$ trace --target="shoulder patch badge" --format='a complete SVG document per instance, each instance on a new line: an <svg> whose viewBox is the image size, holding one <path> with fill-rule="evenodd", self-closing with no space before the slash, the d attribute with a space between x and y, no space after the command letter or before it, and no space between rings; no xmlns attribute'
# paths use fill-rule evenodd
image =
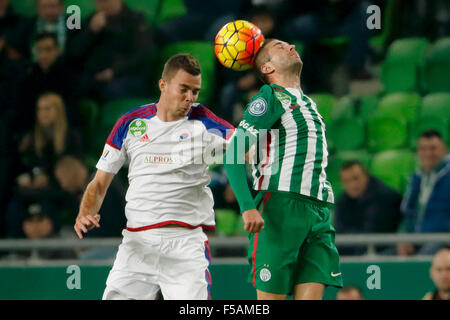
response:
<svg viewBox="0 0 450 320"><path fill-rule="evenodd" d="M129 126L129 130L131 134L132 135L137 138L141 137L147 131L147 127L146 122L140 119L136 119L132 121Z"/></svg>
<svg viewBox="0 0 450 320"><path fill-rule="evenodd" d="M284 93L276 91L275 94L275 95L280 102L281 102L283 106L290 106L291 104L291 97L288 95Z"/></svg>
<svg viewBox="0 0 450 320"><path fill-rule="evenodd" d="M248 110L251 115L256 116L260 116L264 114L267 110L267 103L264 98L260 97L256 99L249 105L249 106Z"/></svg>

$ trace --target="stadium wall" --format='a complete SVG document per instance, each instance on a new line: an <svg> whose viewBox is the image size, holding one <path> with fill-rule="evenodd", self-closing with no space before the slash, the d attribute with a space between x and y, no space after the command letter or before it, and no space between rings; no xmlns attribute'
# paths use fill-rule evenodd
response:
<svg viewBox="0 0 450 320"><path fill-rule="evenodd" d="M66 267L30 266L26 267L0 267L0 300L7 300L90 300L101 299L110 266L80 266L79 289L69 289L67 283L76 284L73 280L74 272ZM433 289L433 284L429 277L430 262L390 262L352 263L341 263L341 268L345 285L355 285L361 288L366 299L371 300L413 300L420 299L429 291ZM213 280L211 295L214 300L252 300L256 298L255 292L252 286L246 282L249 266L244 264L213 264L210 268ZM335 298L337 290L333 288L326 288L324 299L331 300ZM379 266L379 269L370 266Z"/></svg>

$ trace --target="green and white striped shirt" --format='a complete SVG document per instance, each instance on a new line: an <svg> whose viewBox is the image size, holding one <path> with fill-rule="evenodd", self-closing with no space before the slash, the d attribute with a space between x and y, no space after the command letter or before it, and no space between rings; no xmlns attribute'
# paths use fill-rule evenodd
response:
<svg viewBox="0 0 450 320"><path fill-rule="evenodd" d="M263 86L259 92L253 97L238 128L242 129L248 134L256 137L256 147L253 159L253 186L255 190L282 191L298 194L326 202L334 203L334 195L330 184L327 180L326 169L328 162L328 155L325 131L325 125L315 103L300 90L291 88L284 88L273 84Z"/></svg>

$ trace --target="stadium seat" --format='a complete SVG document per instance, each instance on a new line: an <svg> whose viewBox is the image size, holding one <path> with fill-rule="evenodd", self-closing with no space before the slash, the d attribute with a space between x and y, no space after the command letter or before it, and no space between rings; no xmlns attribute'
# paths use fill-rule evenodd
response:
<svg viewBox="0 0 450 320"><path fill-rule="evenodd" d="M221 235L230 236L234 234L236 230L236 225L238 216L234 210L230 209L216 209L215 211L216 225L216 230L219 235Z"/></svg>
<svg viewBox="0 0 450 320"><path fill-rule="evenodd" d="M160 9L162 5L162 2L167 2L164 0L144 0L146 1L138 0L125 0L126 4L132 9L141 13L144 14L148 22L152 25L154 25L158 16Z"/></svg>
<svg viewBox="0 0 450 320"><path fill-rule="evenodd" d="M11 0L10 3L14 13L15 13L20 16L26 17L30 17L36 14L36 0Z"/></svg>
<svg viewBox="0 0 450 320"><path fill-rule="evenodd" d="M381 80L386 92L396 92L415 91L420 88L419 71L424 59L425 51L430 42L424 38L407 38L394 41L389 47L386 58L382 64L381 73Z"/></svg>
<svg viewBox="0 0 450 320"><path fill-rule="evenodd" d="M357 116L358 116L365 121L368 121L369 118L373 116L376 112L377 106L378 108L379 99L378 95L372 94L374 95L366 95L359 97L359 107L357 111Z"/></svg>
<svg viewBox="0 0 450 320"><path fill-rule="evenodd" d="M450 69L450 37L446 37L438 40L430 47L425 56L425 61L422 73L422 87L425 92L433 93L438 92L450 92L450 83L449 79Z"/></svg>
<svg viewBox="0 0 450 320"><path fill-rule="evenodd" d="M408 150L391 150L378 153L373 156L370 169L371 174L385 182L386 184L402 193L405 191L409 177L414 172L416 164L415 154Z"/></svg>
<svg viewBox="0 0 450 320"><path fill-rule="evenodd" d="M365 147L366 136L364 122L360 119L356 117L352 117L350 118L342 118L332 122L330 126L327 126L327 138L329 146L329 149L334 150L338 152L352 150L356 150Z"/></svg>
<svg viewBox="0 0 450 320"><path fill-rule="evenodd" d="M82 19L86 18L88 16L93 12L97 9L96 8L95 1L89 0L65 0L64 2L66 10L69 6L74 5L76 5L80 7L81 15Z"/></svg>
<svg viewBox="0 0 450 320"><path fill-rule="evenodd" d="M214 44L206 41L188 41L184 42L178 42L165 47L160 55L159 64L159 71L157 74L161 74L165 61L174 54L183 53L190 53L199 60L202 72L202 88L198 100L200 102L207 105L211 101L214 94L215 87L216 65L216 60L213 45ZM209 106L213 109L213 106Z"/></svg>
<svg viewBox="0 0 450 320"><path fill-rule="evenodd" d="M376 110L374 116L387 116L405 119L409 123L413 122L416 118L420 110L421 102L421 97L416 93L391 93L381 98L378 105Z"/></svg>
<svg viewBox="0 0 450 320"><path fill-rule="evenodd" d="M369 119L368 126L368 147L371 152L376 152L385 150L398 149L404 147L408 136L407 124L405 119L396 117L386 116L377 116Z"/></svg>
<svg viewBox="0 0 450 320"><path fill-rule="evenodd" d="M331 121L334 122L341 119L347 119L353 117L356 106L356 102L354 97L348 96L343 96L336 101L331 112L330 117Z"/></svg>
<svg viewBox="0 0 450 320"><path fill-rule="evenodd" d="M182 16L187 13L187 10L183 2L183 0L160 0L162 1L161 5L160 10L156 18L156 23L159 24L163 23L169 20Z"/></svg>
<svg viewBox="0 0 450 320"><path fill-rule="evenodd" d="M106 128L111 130L114 125L119 118L124 114L138 107L155 102L155 99L131 98L123 99L108 102L104 104L101 108L101 122L100 124L102 128Z"/></svg>
<svg viewBox="0 0 450 320"><path fill-rule="evenodd" d="M450 120L450 93L448 92L446 93L437 93L429 94L424 97L422 101L422 105L420 113L421 116L427 115L434 116L443 117Z"/></svg>
<svg viewBox="0 0 450 320"><path fill-rule="evenodd" d="M318 93L316 94L312 94L308 96L316 103L318 110L322 117L325 123L328 124L330 120L330 118L333 108L335 102L335 98L331 95L326 93Z"/></svg>

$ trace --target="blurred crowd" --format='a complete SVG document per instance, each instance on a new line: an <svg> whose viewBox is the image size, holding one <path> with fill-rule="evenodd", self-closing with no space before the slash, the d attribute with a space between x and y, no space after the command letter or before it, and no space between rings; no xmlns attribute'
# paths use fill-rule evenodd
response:
<svg viewBox="0 0 450 320"><path fill-rule="evenodd" d="M95 171L95 166L86 159L89 135L83 130L85 121L78 105L82 99L92 99L101 107L107 102L129 97L158 97L156 82L160 75L156 74L159 52L168 44L189 40L213 42L216 33L227 21L245 19L258 24L266 38L275 37L297 44L304 63L302 82L303 90L309 92L329 92L334 90L332 79L337 73L341 82L377 77L369 67L382 59L386 47L393 39L408 36L423 36L432 40L449 34L448 18L442 19L443 1L395 1L393 25L379 52L369 45L369 40L383 31L366 29L367 7L372 3L385 10L387 1L329 0L302 2L291 0L240 0L218 1L183 0L186 13L160 24L149 21L142 12L131 9L126 0L93 0L96 10L83 19L81 30L66 28L67 17L64 0L36 0L36 15L31 17L17 15L12 9L11 0L0 0L0 138L2 155L0 159L0 238L44 238L61 237L66 227L72 227L84 189ZM339 175L346 192L338 199L335 211L335 225L338 233L450 232L450 205L448 200L450 187L450 166L445 143L439 132L428 131L419 136L417 152L421 164L412 178L406 195L400 194L369 174L362 163L350 162L343 165ZM248 100L261 86L252 71L239 73L218 67L214 99L207 104L216 114L236 125ZM102 228L89 233L88 237L117 237L126 224L124 212L126 180L116 178L103 204ZM218 210L230 210L238 215L238 207L222 166L211 168L211 185ZM402 244L395 248L377 248L381 252L394 254L435 253L439 247L417 247L410 244ZM345 38L342 52L336 57L328 55L329 39ZM362 254L365 248L341 248L346 254ZM100 149L94 156L100 156Z"/></svg>

